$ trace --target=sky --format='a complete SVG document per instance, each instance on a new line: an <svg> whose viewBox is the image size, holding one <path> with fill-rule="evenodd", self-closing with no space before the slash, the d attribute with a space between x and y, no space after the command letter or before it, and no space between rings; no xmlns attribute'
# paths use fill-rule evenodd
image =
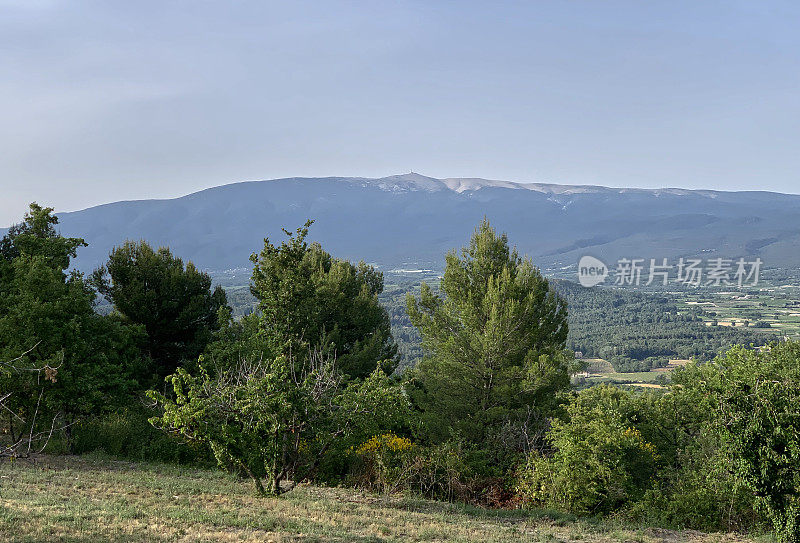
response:
<svg viewBox="0 0 800 543"><path fill-rule="evenodd" d="M65 212L117 200L173 197L231 182L299 176L383 176L413 171L435 177L478 177L516 181L654 188L669 187L800 192L800 3L772 1L528 1L356 1L228 2L0 0L0 227L19 221L32 200Z"/></svg>

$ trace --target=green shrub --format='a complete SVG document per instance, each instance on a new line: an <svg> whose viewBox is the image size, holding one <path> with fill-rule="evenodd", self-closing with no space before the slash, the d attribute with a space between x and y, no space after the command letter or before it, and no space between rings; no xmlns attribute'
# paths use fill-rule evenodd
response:
<svg viewBox="0 0 800 543"><path fill-rule="evenodd" d="M349 483L362 488L385 492L403 492L427 498L487 507L508 506L513 496L503 478L485 475L483 470L475 470L475 453L480 451L465 448L461 442L451 440L439 445L424 447L390 434L373 437L354 450Z"/></svg>
<svg viewBox="0 0 800 543"><path fill-rule="evenodd" d="M174 438L155 428L148 421L148 417L152 416L152 412L143 407L139 408L130 407L104 416L85 420L76 424L72 433L73 451L78 454L93 452L103 452L115 457L141 461L150 461L170 463L210 465L214 463L207 449L199 444L180 442Z"/></svg>
<svg viewBox="0 0 800 543"><path fill-rule="evenodd" d="M610 386L603 385L580 392L567 408L569 418L567 422L555 421L548 435L554 447L553 455L545 456L537 452L531 454L526 465L519 470L516 489L524 503L540 507L555 507L569 512L583 514L609 513L641 497L652 484L656 469L658 455L655 447L636 426L641 417L635 395Z"/></svg>
<svg viewBox="0 0 800 543"><path fill-rule="evenodd" d="M374 436L360 445L352 451L353 463L351 478L353 484L359 487L381 492L392 492L402 489L405 485L405 478L412 463L416 448L408 438L399 437L391 433Z"/></svg>
<svg viewBox="0 0 800 543"><path fill-rule="evenodd" d="M694 380L700 391L714 398L716 424L731 458L731 469L736 479L749 489L755 497L756 506L772 524L775 535L782 543L800 543L800 342L787 342L771 345L768 349L756 350L739 347L733 348L704 369L695 370Z"/></svg>
<svg viewBox="0 0 800 543"><path fill-rule="evenodd" d="M754 495L737 481L731 472L731 460L721 445L718 435L709 427L693 444L680 453L675 468L664 468L658 486L647 491L642 499L632 504L624 516L631 520L676 529L692 529L706 531L745 531L756 527L760 520L754 509Z"/></svg>

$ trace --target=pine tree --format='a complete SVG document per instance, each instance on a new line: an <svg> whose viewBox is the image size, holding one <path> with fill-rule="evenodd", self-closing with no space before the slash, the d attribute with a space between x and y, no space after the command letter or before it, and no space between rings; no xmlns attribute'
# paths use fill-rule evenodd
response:
<svg viewBox="0 0 800 543"><path fill-rule="evenodd" d="M413 324L421 331L425 356L415 372L412 391L416 402L423 411L433 441L457 437L476 444L486 444L487 439L502 439L514 449L525 449L531 446L532 438L545 415L549 414L558 403L559 392L569 387L567 360L564 350L567 333L567 316L565 303L528 259L522 259L515 250L510 249L506 234L499 236L485 219L476 230L468 246L459 253L452 251L446 256L446 268L438 295L423 282L420 298L407 297L408 314Z"/></svg>

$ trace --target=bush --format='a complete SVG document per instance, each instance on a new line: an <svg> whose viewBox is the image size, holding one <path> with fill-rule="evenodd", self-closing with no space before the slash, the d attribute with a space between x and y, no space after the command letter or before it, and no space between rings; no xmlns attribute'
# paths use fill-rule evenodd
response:
<svg viewBox="0 0 800 543"><path fill-rule="evenodd" d="M519 470L516 489L524 503L541 507L554 507L570 512L585 514L608 513L640 497L652 486L658 455L655 447L636 426L641 418L635 395L607 385L591 388L579 393L567 408L569 418L568 422L555 421L549 435L554 451L549 457L536 452L530 455L527 464Z"/></svg>
<svg viewBox="0 0 800 543"><path fill-rule="evenodd" d="M680 453L676 469L667 469L661 475L659 484L646 492L642 499L632 505L625 514L630 520L677 529L691 529L707 531L742 531L753 528L760 520L754 509L754 497L745 487L737 482L730 470L731 460L724 450L717 434L709 428L693 444Z"/></svg>
<svg viewBox="0 0 800 543"><path fill-rule="evenodd" d="M78 454L93 452L103 452L115 457L133 460L185 464L213 465L213 459L206 447L196 443L182 443L153 427L147 420L154 414L144 407L138 408L130 408L120 410L106 416L93 418L79 423L73 428L73 451Z"/></svg>
<svg viewBox="0 0 800 543"><path fill-rule="evenodd" d="M734 476L754 494L757 508L771 521L777 540L786 543L800 543L800 343L788 342L773 345L761 351L736 347L717 359L710 367L711 376L702 382L702 390L716 398L718 427L731 457Z"/></svg>
<svg viewBox="0 0 800 543"><path fill-rule="evenodd" d="M352 472L352 483L359 487L381 492L394 492L402 487L416 448L408 438L399 437L391 433L375 436L358 446L352 453L354 457Z"/></svg>
<svg viewBox="0 0 800 543"><path fill-rule="evenodd" d="M480 499L476 495L476 477L464 461L464 452L461 444L451 441L443 444L418 450L416 454L411 457L404 483L407 489L426 498L469 503L479 503Z"/></svg>
<svg viewBox="0 0 800 543"><path fill-rule="evenodd" d="M404 492L425 498L470 504L485 507L503 507L512 505L513 496L502 478L483 475L485 470L476 468L474 457L477 451L465 449L461 442L449 441L439 445L424 447L414 444L409 440L390 433L374 437L352 450L351 474L347 482L358 487L380 492Z"/></svg>

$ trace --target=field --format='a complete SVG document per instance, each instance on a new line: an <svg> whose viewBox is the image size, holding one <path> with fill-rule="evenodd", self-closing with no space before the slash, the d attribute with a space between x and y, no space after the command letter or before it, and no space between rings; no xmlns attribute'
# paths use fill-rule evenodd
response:
<svg viewBox="0 0 800 543"><path fill-rule="evenodd" d="M800 287L788 285L766 287L758 290L752 289L747 292L717 292L685 293L678 296L678 300L688 307L701 307L704 311L704 319L707 325L746 327L752 330L758 330L776 337L784 337L795 340L800 339ZM766 324L770 327L754 328L757 323L760 327Z"/></svg>
<svg viewBox="0 0 800 543"><path fill-rule="evenodd" d="M536 511L487 510L399 496L382 496L346 489L302 486L279 499L255 498L249 483L219 472L162 465L124 462L102 457L42 457L34 464L24 461L0 464L0 540L7 542L74 541L239 541L280 542L295 541L382 542L403 541L558 542L563 541L656 543L662 541L741 542L750 540L731 534L708 534L629 527L610 521L599 522Z"/></svg>
<svg viewBox="0 0 800 543"><path fill-rule="evenodd" d="M645 372L633 372L625 373L615 372L612 366L608 361L601 359L583 359L587 369L580 375L584 380L583 384L588 385L607 383L611 384L636 386L644 388L661 388L673 370L690 362L690 360L682 359L672 359L665 368L658 368Z"/></svg>
<svg viewBox="0 0 800 543"><path fill-rule="evenodd" d="M623 373L615 372L591 374L587 378L587 384L597 384L606 383L622 385L627 384L644 387L661 388L662 385L658 384L656 380L663 372L650 371L648 372L637 372Z"/></svg>

